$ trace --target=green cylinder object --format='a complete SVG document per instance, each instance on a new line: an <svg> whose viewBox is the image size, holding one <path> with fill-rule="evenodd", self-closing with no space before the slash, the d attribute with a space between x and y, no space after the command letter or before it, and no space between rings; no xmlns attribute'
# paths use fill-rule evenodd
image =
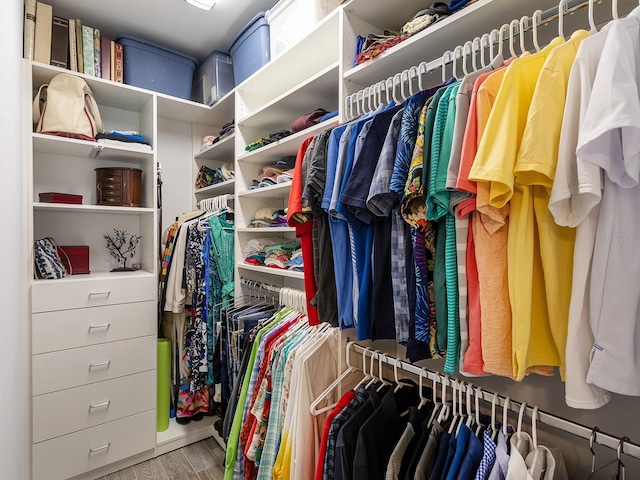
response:
<svg viewBox="0 0 640 480"><path fill-rule="evenodd" d="M158 339L157 350L157 431L160 432L167 430L169 426L170 410L171 366L171 344L169 340L165 339Z"/></svg>

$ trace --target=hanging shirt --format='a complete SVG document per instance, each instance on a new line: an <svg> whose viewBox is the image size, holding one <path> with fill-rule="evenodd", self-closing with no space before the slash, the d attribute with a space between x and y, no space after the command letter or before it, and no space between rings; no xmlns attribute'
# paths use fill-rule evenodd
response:
<svg viewBox="0 0 640 480"><path fill-rule="evenodd" d="M541 344L548 343L556 350L560 368L561 378L565 378L565 347L567 339L567 322L571 292L571 282L573 250L575 239L575 230L556 224L548 207L549 198L557 163L559 142L568 77L579 45L590 34L582 29L573 33L569 41L551 51L544 64L536 85L514 171L517 185L522 189L524 198L530 200L523 203L524 210L518 212L519 224L510 223L510 242L519 250L532 245L531 257L541 268L532 272L541 276L537 278L522 272L516 272L516 282L529 281L541 285L546 305L546 315L533 314L537 310L532 306L531 324L522 326L531 330L523 334L531 339L527 355L533 360L524 362L528 365L542 362L536 351ZM514 338L521 337L516 330ZM535 246L536 242L539 246L539 252Z"/></svg>
<svg viewBox="0 0 640 480"><path fill-rule="evenodd" d="M638 88L640 77L640 19L633 14L626 23L614 22L610 27L593 85L593 93L581 127L577 153L584 161L599 166L604 172L604 187L599 215L589 288L590 300L590 322L594 335L592 358L586 382L617 393L640 396L640 389L635 380L640 372L640 362L636 353L640 342L640 333L638 327L640 296L632 284L640 269L638 258L639 237L637 231L637 207L640 201L640 188L637 183L640 176L640 99ZM610 92L606 98L602 96L605 91Z"/></svg>

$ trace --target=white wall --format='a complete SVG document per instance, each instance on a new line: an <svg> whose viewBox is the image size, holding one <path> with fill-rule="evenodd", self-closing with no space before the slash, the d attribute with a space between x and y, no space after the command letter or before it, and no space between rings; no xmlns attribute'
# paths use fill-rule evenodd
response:
<svg viewBox="0 0 640 480"><path fill-rule="evenodd" d="M21 100L22 70L21 66L22 46L23 4L22 0L4 0L3 5L3 26L0 30L0 63L3 69L0 85L0 144L2 148L0 155L0 199L3 233L0 237L0 250L3 254L2 271L0 275L0 304L2 308L0 319L2 338L0 370L4 392L0 397L0 464L2 468L2 477L8 479L25 479L29 476L27 467L29 455L28 415L29 397L28 385L29 373L28 352L25 333L27 328L25 305L26 294L24 272L25 251L23 228L23 198L22 115Z"/></svg>

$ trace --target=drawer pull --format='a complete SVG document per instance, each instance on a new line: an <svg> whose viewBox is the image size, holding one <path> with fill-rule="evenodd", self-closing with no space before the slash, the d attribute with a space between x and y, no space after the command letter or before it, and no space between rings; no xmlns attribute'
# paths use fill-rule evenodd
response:
<svg viewBox="0 0 640 480"><path fill-rule="evenodd" d="M89 366L90 369L104 366L109 366L111 362L112 361L108 360L104 362L95 363L91 363Z"/></svg>
<svg viewBox="0 0 640 480"><path fill-rule="evenodd" d="M110 442L102 446L95 448L91 448L89 449L89 453L95 453L102 450L108 449L110 446Z"/></svg>
<svg viewBox="0 0 640 480"><path fill-rule="evenodd" d="M89 298L91 298L93 296L105 296L108 298L110 294L110 291L105 291L107 292L93 292L89 293Z"/></svg>
<svg viewBox="0 0 640 480"><path fill-rule="evenodd" d="M106 323L106 324L95 325L91 325L87 328L89 328L89 331L93 329L107 329L110 327L110 323Z"/></svg>
<svg viewBox="0 0 640 480"><path fill-rule="evenodd" d="M95 404L90 404L89 409L95 409L103 407L108 407L110 404L110 400L107 401Z"/></svg>

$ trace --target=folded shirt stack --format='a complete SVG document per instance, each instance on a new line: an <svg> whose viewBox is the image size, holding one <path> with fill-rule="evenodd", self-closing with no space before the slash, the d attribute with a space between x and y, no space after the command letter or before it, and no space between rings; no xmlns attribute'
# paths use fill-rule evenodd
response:
<svg viewBox="0 0 640 480"><path fill-rule="evenodd" d="M250 221L248 226L253 228L278 227L287 227L286 215L284 210L275 208L266 207L258 210L251 221Z"/></svg>
<svg viewBox="0 0 640 480"><path fill-rule="evenodd" d="M266 137L261 138L247 145L245 148L246 151L252 151L274 142L275 142L293 134L290 130L282 130L272 132Z"/></svg>
<svg viewBox="0 0 640 480"><path fill-rule="evenodd" d="M302 254L302 249L296 249L292 254L288 263L288 269L296 271L304 271L303 259Z"/></svg>
<svg viewBox="0 0 640 480"><path fill-rule="evenodd" d="M99 143L104 145L121 146L125 143L128 148L144 151L148 151L152 150L151 146L144 136L140 135L140 133L136 131L121 131L113 130L108 132L98 133L95 138Z"/></svg>
<svg viewBox="0 0 640 480"><path fill-rule="evenodd" d="M234 133L235 129L235 123L233 118L231 121L223 125L223 126L219 132L219 136L220 140L221 140L227 137L233 133Z"/></svg>
<svg viewBox="0 0 640 480"><path fill-rule="evenodd" d="M259 238L250 240L245 246L243 250L243 254L245 263L258 266L267 266L275 268L287 269L290 261L294 252L300 248L300 240L283 241L282 239Z"/></svg>

